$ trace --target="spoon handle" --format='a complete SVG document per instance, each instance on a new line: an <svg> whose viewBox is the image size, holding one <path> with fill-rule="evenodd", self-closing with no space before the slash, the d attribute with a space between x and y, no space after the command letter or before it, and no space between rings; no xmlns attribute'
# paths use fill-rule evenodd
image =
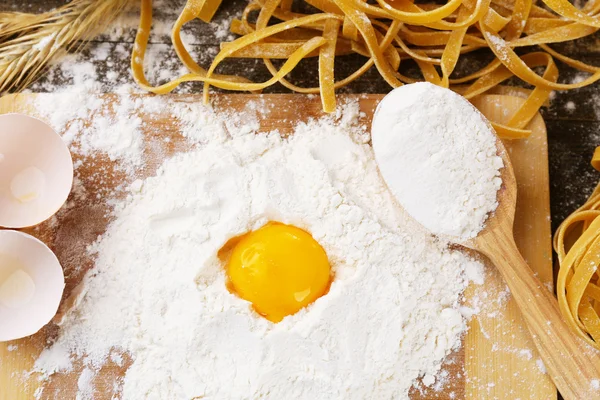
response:
<svg viewBox="0 0 600 400"><path fill-rule="evenodd" d="M562 395L566 399L600 399L600 391L596 388L600 377L600 352L590 346L572 332L561 316L555 297L536 277L519 252L511 232L499 229L490 232L478 241L477 248L495 264L509 287L512 296L519 307L548 373Z"/></svg>

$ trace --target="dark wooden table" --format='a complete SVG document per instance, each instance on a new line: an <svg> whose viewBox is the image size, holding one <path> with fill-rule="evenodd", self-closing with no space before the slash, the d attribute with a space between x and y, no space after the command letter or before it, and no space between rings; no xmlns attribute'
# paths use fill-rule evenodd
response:
<svg viewBox="0 0 600 400"><path fill-rule="evenodd" d="M552 225L554 230L562 220L585 200L600 178L600 174L592 169L589 162L595 147L600 144L600 83L582 89L565 92L556 92L549 107L541 110L547 125L549 139ZM91 84L91 80L97 81L97 90L109 92L126 83L133 83L129 70L129 58L136 27L138 11L135 6L122 17L118 28L109 27L106 33L93 40L75 59L90 71L86 84ZM153 29L159 32L152 36L147 58L160 65L151 78L156 83L168 76L175 76L181 66L171 46L168 32L185 0L164 0L155 2L155 24ZM247 2L243 0L225 0L212 24L195 21L186 27L188 41L200 64L207 67L218 50L220 42L227 39L224 30L231 18L239 15ZM600 35L578 41L554 46L558 50L600 67ZM227 73L240 73L257 82L266 80L271 76L260 60L229 60L220 71ZM355 93L387 93L390 89L374 67L362 77L340 91ZM41 12L66 3L66 0L0 0L0 11ZM55 66L29 90L43 92L57 90L57 84L72 83L67 60L67 67ZM314 86L318 80L315 59L302 64L289 76L301 84ZM336 59L336 75L345 76L364 62L364 58L357 56L347 56ZM489 52L478 52L462 59L458 70L463 71L486 64L490 59ZM583 76L561 66L561 81L570 82ZM401 64L402 73L410 74L416 71L414 64L409 61ZM275 85L264 92L289 92L283 86ZM199 91L199 86L191 84L179 89L184 92ZM521 84L515 80L512 84Z"/></svg>

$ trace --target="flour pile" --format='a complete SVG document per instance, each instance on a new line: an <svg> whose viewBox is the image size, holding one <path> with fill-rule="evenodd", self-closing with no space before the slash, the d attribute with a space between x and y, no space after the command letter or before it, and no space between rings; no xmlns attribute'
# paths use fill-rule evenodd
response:
<svg viewBox="0 0 600 400"><path fill-rule="evenodd" d="M432 232L467 239L475 237L483 228L488 215L498 207L497 192L501 186L500 170L503 166L502 158L497 155L496 142L497 138L487 120L466 99L450 90L424 82L403 86L392 91L379 103L373 122L373 146L381 172L389 187L409 214Z"/></svg>
<svg viewBox="0 0 600 400"><path fill-rule="evenodd" d="M204 398L233 399L330 399L407 398L409 390L421 376L424 384L435 388L444 358L459 347L467 323L460 311L461 296L469 281L481 279L482 265L427 234L397 206L380 177L364 129L357 125L358 104L349 104L336 122L332 116L298 125L290 139L273 132L266 134L230 129L225 119L209 130L213 135L192 150L167 159L153 177L133 182L127 198L116 206L108 229L89 250L96 255L95 267L85 277L85 294L60 327L58 340L37 359L35 370L47 375L72 371L76 359L84 363L86 375L79 392L81 398L92 397L90 371L96 374L106 363L130 357L131 361L118 395L124 399L181 399ZM270 220L305 228L326 250L335 275L329 292L305 309L275 325L255 313L250 305L227 290L223 263L216 254L229 239L265 225ZM209 108L197 108L196 120L213 120L215 114Z"/></svg>

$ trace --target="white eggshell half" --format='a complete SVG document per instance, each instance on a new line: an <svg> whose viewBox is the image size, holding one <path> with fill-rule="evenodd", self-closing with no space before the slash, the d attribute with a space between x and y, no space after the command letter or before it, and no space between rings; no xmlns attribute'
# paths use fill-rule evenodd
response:
<svg viewBox="0 0 600 400"><path fill-rule="evenodd" d="M61 138L51 127L41 120L22 114L0 114L0 226L11 228L21 228L39 224L57 212L66 200L71 190L73 181L73 164L70 152Z"/></svg>
<svg viewBox="0 0 600 400"><path fill-rule="evenodd" d="M65 285L62 267L54 254L45 244L34 237L21 232L9 230L0 230L0 342L13 340L34 334L50 321L57 312Z"/></svg>

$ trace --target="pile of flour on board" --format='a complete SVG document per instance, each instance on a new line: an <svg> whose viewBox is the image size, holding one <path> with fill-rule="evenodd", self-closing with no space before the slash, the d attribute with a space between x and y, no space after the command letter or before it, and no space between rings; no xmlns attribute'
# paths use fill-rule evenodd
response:
<svg viewBox="0 0 600 400"><path fill-rule="evenodd" d="M132 182L127 198L116 202L107 231L88 249L96 256L95 267L84 277L85 289L79 304L65 318L55 342L38 357L34 369L45 377L79 371L79 398L92 398L94 378L107 363L131 362L123 379L117 381L119 396L125 399L154 398L290 398L323 399L404 398L421 377L424 385L441 388L441 367L446 355L459 348L467 321L461 313L461 296L469 281L482 282L482 265L425 232L398 208L380 177L364 127L358 126L358 104L348 103L336 115L296 125L294 134L286 139L276 132L261 134L238 124L251 119L246 115L229 116L196 104L193 110L154 98L149 104L128 98L122 101L130 119L136 117L130 106L173 114L182 124L182 134L189 138L191 149L166 160L153 177ZM305 309L275 325L255 313L249 304L227 290L224 269L217 253L228 240L264 225L267 221L279 221L306 229L327 251L335 276L329 292ZM96 144L94 129L84 128L74 142ZM126 127L129 133L135 123L116 121ZM132 162L125 152L116 161ZM110 154L115 146L97 147ZM71 122L60 121L68 133Z"/></svg>

